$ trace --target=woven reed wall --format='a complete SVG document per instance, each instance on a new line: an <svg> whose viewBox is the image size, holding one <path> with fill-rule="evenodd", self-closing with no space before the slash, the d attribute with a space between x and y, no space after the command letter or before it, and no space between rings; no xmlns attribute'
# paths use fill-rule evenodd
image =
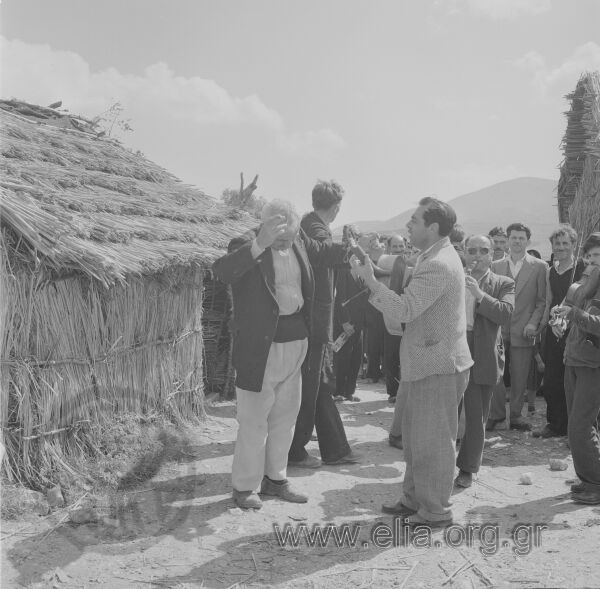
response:
<svg viewBox="0 0 600 589"><path fill-rule="evenodd" d="M203 269L196 267L175 267L157 275L129 279L127 284L107 289L79 274L71 274L61 279L51 275L43 264L20 264L10 253L3 229L0 274L2 289L0 357L0 420L6 452L3 469L8 478L36 485L43 484L54 469L69 469L69 458L74 453L80 455L92 447L95 427L117 413L162 414L176 420L197 419L203 412L202 316Z"/></svg>

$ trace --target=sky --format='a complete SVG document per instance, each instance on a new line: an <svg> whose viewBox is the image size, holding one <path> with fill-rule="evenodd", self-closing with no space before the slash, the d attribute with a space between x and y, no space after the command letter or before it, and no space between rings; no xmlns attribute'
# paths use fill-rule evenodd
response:
<svg viewBox="0 0 600 589"><path fill-rule="evenodd" d="M240 171L248 180L259 173L258 196L291 199L302 213L310 208L310 194L316 179L336 179L347 192L336 224L360 220L387 219L413 206L423 196L434 195L445 200L518 176L558 179L568 93L573 90L582 72L600 69L600 0L591 0L189 0L3 0L0 6L1 96L46 105L60 100L70 112L94 118L119 102L134 131L113 134L183 180L218 198L225 188L238 187Z"/></svg>

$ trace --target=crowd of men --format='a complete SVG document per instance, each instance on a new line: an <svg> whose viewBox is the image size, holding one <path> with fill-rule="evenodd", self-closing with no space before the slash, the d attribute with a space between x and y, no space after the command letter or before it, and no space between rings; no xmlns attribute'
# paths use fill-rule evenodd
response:
<svg viewBox="0 0 600 589"><path fill-rule="evenodd" d="M306 502L308 497L294 489L287 478L287 467L318 469L324 463L333 466L359 462L363 457L350 448L335 400L355 400L356 383L365 351L368 359L367 374L374 382L385 375L387 395L395 404L388 442L404 450L406 469L400 498L382 511L402 516L412 525L444 526L452 521L450 498L454 486L469 487L482 462L485 434L508 418L508 428L524 432L532 428L522 411L534 403L536 391L543 391L547 407L547 425L532 435L544 438L567 435L579 482L570 487L574 503L600 505L600 438L597 420L600 410L600 232L580 239L570 225L560 225L549 237L554 255L548 264L530 249L531 230L522 222L492 229L488 235L466 235L450 205L434 198L423 198L407 224L408 240L397 234L385 239L349 231L341 244L334 241L329 227L341 208L344 191L337 183L319 181L312 191L313 210L301 219L289 201L273 200L262 209L262 223L254 230L231 241L228 252L213 265L218 278L232 285L234 312L232 327L239 429L232 470L233 500L243 509L260 509L260 495L274 495L291 502ZM316 431L321 458L308 454L306 446ZM458 424L462 411L465 427L456 456Z"/></svg>

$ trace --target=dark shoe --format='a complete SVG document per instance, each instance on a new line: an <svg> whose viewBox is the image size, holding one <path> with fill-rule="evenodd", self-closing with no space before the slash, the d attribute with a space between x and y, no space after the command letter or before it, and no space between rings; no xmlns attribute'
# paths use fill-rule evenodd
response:
<svg viewBox="0 0 600 589"><path fill-rule="evenodd" d="M388 442L390 446L400 449L403 449L402 436L395 436L391 434L389 434L388 438Z"/></svg>
<svg viewBox="0 0 600 589"><path fill-rule="evenodd" d="M543 438L562 437L558 434L547 425L543 429L539 430L534 430L532 433L532 437L539 438Z"/></svg>
<svg viewBox="0 0 600 589"><path fill-rule="evenodd" d="M532 428L531 424L528 423L524 421L518 420L520 421L512 421L509 426L511 430L526 431L530 431Z"/></svg>
<svg viewBox="0 0 600 589"><path fill-rule="evenodd" d="M346 398L347 401L352 402L359 402L362 400L358 397L353 395L349 398Z"/></svg>
<svg viewBox="0 0 600 589"><path fill-rule="evenodd" d="M592 491L584 491L580 492L572 493L571 498L574 502L589 505L600 505L600 493Z"/></svg>
<svg viewBox="0 0 600 589"><path fill-rule="evenodd" d="M288 459L288 467L292 467L310 469L315 469L321 467L321 460L313 456L307 454L306 457L299 461L292 461Z"/></svg>
<svg viewBox="0 0 600 589"><path fill-rule="evenodd" d="M416 514L413 515L411 515L405 519L405 524L411 527L426 526L431 529L436 528L444 528L450 525L452 525L453 521L452 519L443 520L439 521L435 520L427 520Z"/></svg>
<svg viewBox="0 0 600 589"><path fill-rule="evenodd" d="M395 404L396 400L396 396L389 396L388 399L388 403L391 404Z"/></svg>
<svg viewBox="0 0 600 589"><path fill-rule="evenodd" d="M297 503L306 503L308 500L308 496L293 490L290 484L286 479L284 482L277 483L265 476L262 481L260 493L265 495L276 496L284 500L285 501Z"/></svg>
<svg viewBox="0 0 600 589"><path fill-rule="evenodd" d="M262 502L258 495L253 491L238 491L234 489L233 492L233 500L237 506L243 509L253 509L257 510L262 508Z"/></svg>
<svg viewBox="0 0 600 589"><path fill-rule="evenodd" d="M348 454L336 460L328 461L323 461L324 464L329 465L334 465L353 464L358 462L363 456L351 450Z"/></svg>
<svg viewBox="0 0 600 589"><path fill-rule="evenodd" d="M406 506L399 501L397 503L390 505L383 504L381 509L384 513L403 516L408 516L416 514L416 510L411 509Z"/></svg>
<svg viewBox="0 0 600 589"><path fill-rule="evenodd" d="M536 410L536 408L534 404L530 404L529 406L528 404L528 413L530 414L534 414Z"/></svg>
<svg viewBox="0 0 600 589"><path fill-rule="evenodd" d="M487 420L487 421L485 429L487 431L493 431L496 427L499 424L505 421L505 419L491 419L491 418Z"/></svg>
<svg viewBox="0 0 600 589"><path fill-rule="evenodd" d="M434 528L445 528L452 525L452 519L445 519L440 521L434 520L425 519L415 513L414 515L409 515L404 521L405 524L411 527L426 526L431 529Z"/></svg>
<svg viewBox="0 0 600 589"><path fill-rule="evenodd" d="M461 470L460 469L459 473L454 482L455 486L463 488L467 488L471 487L473 479L472 473Z"/></svg>
<svg viewBox="0 0 600 589"><path fill-rule="evenodd" d="M585 483L581 482L573 484L570 487L571 492L574 493L581 493L586 491L586 487Z"/></svg>

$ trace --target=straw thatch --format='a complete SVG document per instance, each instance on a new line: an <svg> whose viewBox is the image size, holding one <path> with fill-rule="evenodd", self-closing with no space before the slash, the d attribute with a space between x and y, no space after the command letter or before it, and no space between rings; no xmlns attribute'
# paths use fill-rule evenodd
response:
<svg viewBox="0 0 600 589"><path fill-rule="evenodd" d="M54 468L70 469L69 455L92 447L94 427L116 413L132 411L141 414L166 414L176 419L192 419L201 413L203 394L203 355L202 316L203 288L215 288L204 282L207 269L223 251L231 237L254 225L250 218L179 182L171 174L112 140L103 139L90 121L15 101L0 101L2 133L0 195L1 234L0 293L3 303L0 310L0 417L7 454L2 468L9 478L39 485L49 481ZM226 307L220 321L226 323Z"/></svg>
<svg viewBox="0 0 600 589"><path fill-rule="evenodd" d="M585 73L580 79L574 92L566 96L571 102L571 107L567 114L567 127L562 144L564 155L558 188L559 222L570 222L583 238L593 231L597 231L600 220L600 72Z"/></svg>

